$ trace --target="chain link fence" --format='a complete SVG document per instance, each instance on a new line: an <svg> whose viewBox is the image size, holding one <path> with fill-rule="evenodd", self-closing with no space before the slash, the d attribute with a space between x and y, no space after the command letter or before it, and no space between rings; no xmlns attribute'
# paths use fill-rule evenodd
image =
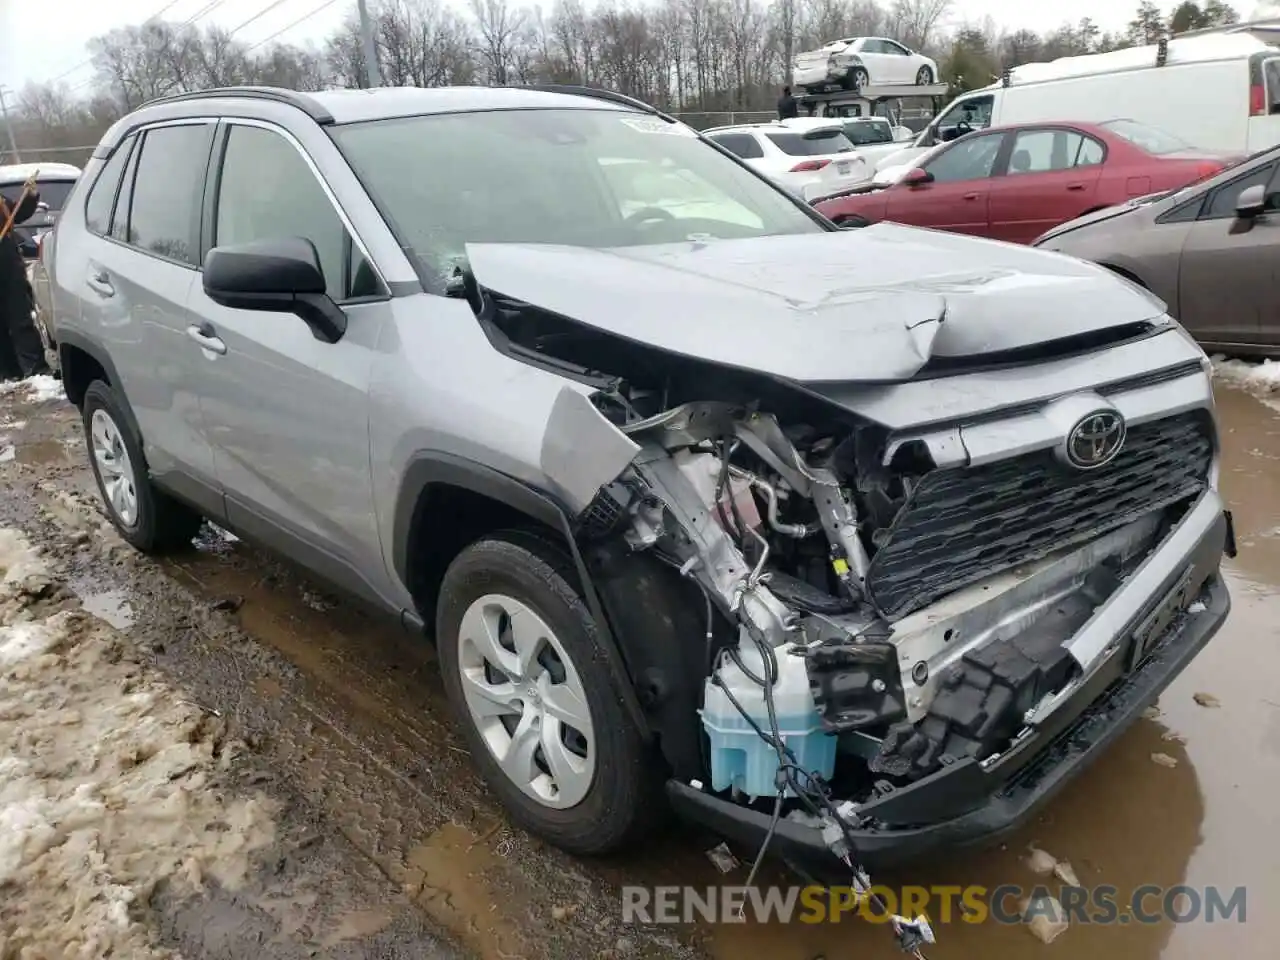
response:
<svg viewBox="0 0 1280 960"><path fill-rule="evenodd" d="M19 144L19 153L20 161L25 164L54 163L70 164L83 168L87 163L96 145L57 147L42 147L26 148ZM11 149L0 149L0 166L19 162Z"/></svg>
<svg viewBox="0 0 1280 960"><path fill-rule="evenodd" d="M766 122L777 118L776 111L758 110L752 111L679 112L672 115L696 130L703 130L713 127Z"/></svg>

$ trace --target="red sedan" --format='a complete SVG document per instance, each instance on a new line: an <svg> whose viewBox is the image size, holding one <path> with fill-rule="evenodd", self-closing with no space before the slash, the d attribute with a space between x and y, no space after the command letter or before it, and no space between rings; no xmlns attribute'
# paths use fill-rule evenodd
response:
<svg viewBox="0 0 1280 960"><path fill-rule="evenodd" d="M1102 123L1041 123L991 128L966 135L924 155L917 166L890 187L869 187L815 203L817 210L834 221L890 221L1028 244L1046 231L1078 216L1140 196L1169 191L1218 172L1227 165L1227 158L1198 151L1169 134L1130 120L1113 120Z"/></svg>

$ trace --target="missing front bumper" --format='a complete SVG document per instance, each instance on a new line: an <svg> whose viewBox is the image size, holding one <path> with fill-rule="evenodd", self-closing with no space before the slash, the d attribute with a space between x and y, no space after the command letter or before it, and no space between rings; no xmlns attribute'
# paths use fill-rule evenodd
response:
<svg viewBox="0 0 1280 960"><path fill-rule="evenodd" d="M1220 628L1230 609L1230 596L1217 568L1228 534L1228 519L1219 511L1217 522L1206 525L1193 549L1182 554L1183 562L1209 565L1193 602L1148 649L1136 670L1125 672L1137 617L1117 637L1123 641L1089 673L1086 679L1037 724L1037 731L993 763L961 762L865 806L860 812L871 819L854 832L859 860L868 868L911 859L941 846L969 844L991 839L1019 826L1129 727L1187 665ZM674 780L668 782L668 795L678 813L730 839L753 846L763 841L771 817ZM832 861L817 828L783 819L775 829L774 851L790 862L820 869ZM1183 575L1181 563L1171 581L1148 596L1163 597Z"/></svg>

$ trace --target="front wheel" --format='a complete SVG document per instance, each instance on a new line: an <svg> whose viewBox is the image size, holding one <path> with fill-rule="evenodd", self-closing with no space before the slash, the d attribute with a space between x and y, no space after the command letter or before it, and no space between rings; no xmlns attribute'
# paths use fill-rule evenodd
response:
<svg viewBox="0 0 1280 960"><path fill-rule="evenodd" d="M556 546L536 535L514 532L480 540L463 550L448 569L440 590L436 635L445 688L478 769L516 822L557 846L577 854L603 854L637 841L663 807L657 763L625 710L615 679L600 648L600 631L576 588L572 566Z"/></svg>

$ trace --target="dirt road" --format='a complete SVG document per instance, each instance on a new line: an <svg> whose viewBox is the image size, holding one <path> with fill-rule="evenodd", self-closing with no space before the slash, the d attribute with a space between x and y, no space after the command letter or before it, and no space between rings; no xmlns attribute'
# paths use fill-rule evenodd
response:
<svg viewBox="0 0 1280 960"><path fill-rule="evenodd" d="M201 878L171 868L150 897L119 907L150 949L179 949L184 957L478 957L484 960L658 956L797 960L894 957L886 932L852 920L825 927L734 925L677 929L622 925L618 885L724 883L704 855L708 839L678 830L641 855L603 864L573 860L509 827L475 776L451 725L430 647L383 619L310 583L290 567L211 530L192 552L161 564L137 557L105 526L92 489L75 412L47 393L0 393L0 530L19 532L38 552L63 613L28 597L41 616L71 618L71 635L50 656L97 656L74 639L92 634L133 668L167 712L162 724L200 756L185 796L213 791L223 806L254 812L237 820L200 806L184 821L202 841L174 840L169 859L209 865ZM1019 926L943 924L929 958L1024 958L1052 949L1103 960L1200 957L1209 949L1238 958L1271 957L1280 922L1263 909L1280 893L1268 828L1280 779L1280 603L1280 412L1241 389L1218 390L1225 435L1224 490L1235 511L1242 553L1229 567L1236 607L1226 628L1145 719L1020 835L991 850L950 854L880 881L917 884L1034 884L1025 856L1032 843L1071 863L1083 884L1247 887L1247 923L1074 925L1050 948ZM0 905L0 958L11 916ZM5 771L0 767L0 822L6 817ZM84 742L64 734L66 750L84 749ZM0 697L0 738L6 737L4 700ZM219 847L206 834L237 836Z"/></svg>

